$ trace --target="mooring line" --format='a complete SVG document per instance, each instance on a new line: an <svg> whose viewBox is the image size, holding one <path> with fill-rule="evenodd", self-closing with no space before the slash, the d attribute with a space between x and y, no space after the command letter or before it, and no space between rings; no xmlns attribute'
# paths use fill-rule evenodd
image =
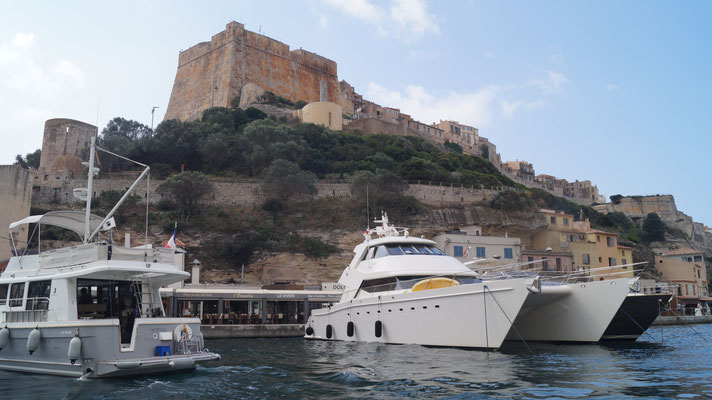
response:
<svg viewBox="0 0 712 400"><path fill-rule="evenodd" d="M533 352L528 345L525 340L511 320L509 318L507 314L499 303L494 295L489 289L486 285L485 289L490 292L491 295L503 314L510 324L511 328L513 328L515 332L520 338L527 349L531 354L535 354Z"/></svg>
<svg viewBox="0 0 712 400"><path fill-rule="evenodd" d="M633 318L623 309L621 307L621 311L633 322L634 322L637 327L641 329L643 333L647 334L655 343L659 343L655 340L653 336L646 332L648 331L645 329Z"/></svg>
<svg viewBox="0 0 712 400"><path fill-rule="evenodd" d="M700 337L707 342L710 342L691 326L685 321L674 311L673 311L671 307L670 311L678 317L681 322L683 322L683 324L689 328L694 332Z"/></svg>

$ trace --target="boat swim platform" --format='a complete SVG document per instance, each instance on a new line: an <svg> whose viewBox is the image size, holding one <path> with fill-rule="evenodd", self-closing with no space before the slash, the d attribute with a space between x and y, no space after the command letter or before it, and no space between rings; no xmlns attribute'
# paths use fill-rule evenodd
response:
<svg viewBox="0 0 712 400"><path fill-rule="evenodd" d="M210 325L202 324L201 331L205 339L251 338L276 338L299 337L304 337L305 324L266 324L246 325L242 324L218 325Z"/></svg>

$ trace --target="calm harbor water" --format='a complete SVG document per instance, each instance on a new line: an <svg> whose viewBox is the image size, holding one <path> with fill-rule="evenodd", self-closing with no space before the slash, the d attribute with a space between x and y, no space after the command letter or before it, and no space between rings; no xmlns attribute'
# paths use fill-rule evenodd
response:
<svg viewBox="0 0 712 400"><path fill-rule="evenodd" d="M289 399L364 398L387 399L396 397L470 399L499 398L535 399L626 398L712 398L712 324L693 326L709 343L685 326L666 326L663 332L664 343L660 345L661 331L656 326L636 342L586 345L530 344L531 354L522 343L509 344L499 352L470 351L459 349L427 348L421 346L309 341L301 339L251 339L217 340L207 342L208 347L224 356L221 361L202 365L193 373L166 376L110 380L84 380L0 371L0 392L3 399L134 399L285 398Z"/></svg>

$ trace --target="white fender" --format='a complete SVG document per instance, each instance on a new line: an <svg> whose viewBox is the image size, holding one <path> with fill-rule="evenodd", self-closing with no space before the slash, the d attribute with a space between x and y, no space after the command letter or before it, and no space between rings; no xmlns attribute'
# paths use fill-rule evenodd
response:
<svg viewBox="0 0 712 400"><path fill-rule="evenodd" d="M73 366L80 357L82 342L78 334L74 334L76 335L70 340L68 351L68 358Z"/></svg>
<svg viewBox="0 0 712 400"><path fill-rule="evenodd" d="M0 329L0 350L1 350L6 347L9 343L10 334L10 330L9 330L6 325L4 328Z"/></svg>
<svg viewBox="0 0 712 400"><path fill-rule="evenodd" d="M27 351L28 349L30 355L32 355L38 348L40 344L41 338L41 333L39 329L35 328L29 333L27 341Z"/></svg>
<svg viewBox="0 0 712 400"><path fill-rule="evenodd" d="M115 366L119 369L133 369L141 367L142 363L141 361L116 361Z"/></svg>

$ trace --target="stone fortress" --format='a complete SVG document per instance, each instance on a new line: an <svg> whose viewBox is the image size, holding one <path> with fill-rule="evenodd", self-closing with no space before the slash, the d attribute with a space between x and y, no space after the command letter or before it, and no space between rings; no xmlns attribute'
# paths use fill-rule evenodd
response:
<svg viewBox="0 0 712 400"><path fill-rule="evenodd" d="M96 137L98 133L97 127L80 121L69 119L58 118L47 120L45 124L41 153L40 164L34 180L43 182L58 181L80 177L82 172L82 163L84 159L92 137Z"/></svg>
<svg viewBox="0 0 712 400"><path fill-rule="evenodd" d="M331 129L370 134L381 133L404 136L418 136L439 145L449 142L459 145L465 153L487 158L502 174L530 188L539 188L581 204L603 203L606 199L589 180L571 182L548 175L535 175L533 165L525 161L516 161L503 163L494 143L479 135L478 128L453 121L444 121L428 124L416 120L399 109L380 105L365 99L345 80L338 81L336 62L305 50L290 50L288 45L257 33L246 30L242 24L233 21L228 23L225 30L213 36L210 42L202 42L180 53L175 80L165 118L187 121L199 118L204 110L214 106L229 107L239 98L239 106L258 103L262 94L268 91L294 102L302 100L308 103L304 108L295 112L294 116L305 122L319 123Z"/></svg>

